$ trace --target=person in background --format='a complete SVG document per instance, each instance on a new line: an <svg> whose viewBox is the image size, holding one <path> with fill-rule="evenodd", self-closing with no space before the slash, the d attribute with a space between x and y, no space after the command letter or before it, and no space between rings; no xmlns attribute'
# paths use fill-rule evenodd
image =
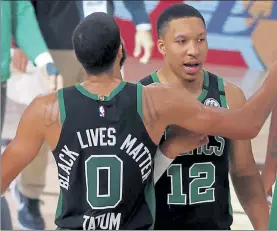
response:
<svg viewBox="0 0 277 231"><path fill-rule="evenodd" d="M135 42L135 47L133 53L134 56L136 57L140 56L142 52L142 47L144 50L144 55L140 58L140 62L144 64L149 62L151 56L153 45L154 45L151 31L152 27L149 18L149 16L146 10L145 5L143 0L133 1L123 0L124 5L131 15L133 23L136 27ZM85 16L94 12L104 12L114 16L115 9L114 0L106 0L108 1L102 0L104 1L79 1L78 5L82 15Z"/></svg>
<svg viewBox="0 0 277 231"><path fill-rule="evenodd" d="M53 91L63 87L63 81L58 69L57 69L41 34L37 23L32 4L28 1L1 1L1 26L2 30L1 37L1 110L1 134L3 125L5 113L6 101L7 82L10 77L10 65L11 59L10 55L11 43L12 36L16 43L24 52L31 61L39 68L44 69L48 77L49 83L48 87L50 91ZM1 230L11 230L13 229L8 205L5 197L1 197ZM24 207L22 211L24 212Z"/></svg>
<svg viewBox="0 0 277 231"><path fill-rule="evenodd" d="M74 53L71 38L75 28L84 17L93 12L104 12L113 15L114 11L114 6L113 1L32 1L40 29L52 56L64 79L64 87L73 85L82 81L84 76L82 67L77 60ZM18 207L18 219L19 223L26 228L31 229L40 229L44 227L44 222L39 211L39 199L45 186L48 148L43 146L40 153L36 158L20 175L17 179L16 185L12 188L14 193L24 209L20 210ZM123 3L132 16L132 22L136 27L134 57L140 57L143 47L144 53L140 60L141 63L147 63L151 56L153 44L150 21L143 1L130 1L124 0ZM15 48L12 63L15 68L25 73L28 60L23 49Z"/></svg>

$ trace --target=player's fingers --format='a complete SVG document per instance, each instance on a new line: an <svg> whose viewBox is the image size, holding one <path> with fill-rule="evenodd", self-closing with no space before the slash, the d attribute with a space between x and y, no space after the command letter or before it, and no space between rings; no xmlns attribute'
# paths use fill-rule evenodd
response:
<svg viewBox="0 0 277 231"><path fill-rule="evenodd" d="M21 67L23 72L26 72L27 64L28 64L28 60L23 57L22 58L22 67Z"/></svg>
<svg viewBox="0 0 277 231"><path fill-rule="evenodd" d="M148 63L151 56L151 47L146 47L148 48L144 48L144 54L142 58L141 57L140 62L144 64Z"/></svg>
<svg viewBox="0 0 277 231"><path fill-rule="evenodd" d="M59 75L56 77L57 79L56 85L57 83L56 87L56 90L58 90L62 88L63 88L63 77L60 75Z"/></svg>
<svg viewBox="0 0 277 231"><path fill-rule="evenodd" d="M209 139L208 136L205 136L200 139L200 144L201 146L209 143Z"/></svg>
<svg viewBox="0 0 277 231"><path fill-rule="evenodd" d="M140 43L141 42L137 41L135 42L135 46L133 54L134 57L138 57L139 56L141 52L141 48L142 48Z"/></svg>
<svg viewBox="0 0 277 231"><path fill-rule="evenodd" d="M49 85L48 83L49 87L49 91L51 92L55 91L56 87L56 85L57 77L53 75L50 75L48 78Z"/></svg>
<svg viewBox="0 0 277 231"><path fill-rule="evenodd" d="M14 66L18 71L22 71L21 67L20 58L18 57L16 57L14 61Z"/></svg>

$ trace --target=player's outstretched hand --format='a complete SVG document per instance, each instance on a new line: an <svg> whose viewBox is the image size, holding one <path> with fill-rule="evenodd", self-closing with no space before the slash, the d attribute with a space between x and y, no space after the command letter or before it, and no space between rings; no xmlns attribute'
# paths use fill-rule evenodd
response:
<svg viewBox="0 0 277 231"><path fill-rule="evenodd" d="M173 159L180 154L183 153L189 152L195 149L208 143L210 141L209 140L208 136L194 133L175 125L171 125L167 131L166 140L164 143L160 145L160 149L164 155L168 157L169 158Z"/></svg>

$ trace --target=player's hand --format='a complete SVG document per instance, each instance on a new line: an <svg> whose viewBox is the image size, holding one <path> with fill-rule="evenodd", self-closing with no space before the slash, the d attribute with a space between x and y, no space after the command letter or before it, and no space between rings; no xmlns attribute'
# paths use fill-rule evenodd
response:
<svg viewBox="0 0 277 231"><path fill-rule="evenodd" d="M178 156L179 154L189 152L195 149L208 143L210 141L209 140L208 136L194 133L175 125L171 125L167 133L166 140L160 147L161 150L164 155L172 159Z"/></svg>
<svg viewBox="0 0 277 231"><path fill-rule="evenodd" d="M272 197L273 196L269 195L267 197L268 207L269 205L269 211L271 209L272 201Z"/></svg>
<svg viewBox="0 0 277 231"><path fill-rule="evenodd" d="M26 72L26 70L28 62L28 58L21 49L17 48L15 48L14 51L14 53L12 57L12 63L13 67L19 71L24 72Z"/></svg>
<svg viewBox="0 0 277 231"><path fill-rule="evenodd" d="M134 57L138 57L142 52L142 48L144 48L144 55L140 58L140 62L144 64L148 63L151 56L154 43L152 37L151 31L149 30L137 30L135 36L135 45L134 54L133 52Z"/></svg>
<svg viewBox="0 0 277 231"><path fill-rule="evenodd" d="M60 72L57 68L54 63L49 63L44 66L45 72L47 76L47 84L50 92L52 92L61 89L63 86L63 78L60 73Z"/></svg>

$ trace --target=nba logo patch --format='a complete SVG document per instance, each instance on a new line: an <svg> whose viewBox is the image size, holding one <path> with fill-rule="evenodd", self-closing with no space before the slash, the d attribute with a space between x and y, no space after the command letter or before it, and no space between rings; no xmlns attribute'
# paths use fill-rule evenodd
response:
<svg viewBox="0 0 277 231"><path fill-rule="evenodd" d="M213 98L209 98L205 100L204 105L210 106L213 107L220 107L220 106L219 102L215 99Z"/></svg>
<svg viewBox="0 0 277 231"><path fill-rule="evenodd" d="M104 117L105 115L105 110L103 106L100 106L99 109L99 115L100 117Z"/></svg>

